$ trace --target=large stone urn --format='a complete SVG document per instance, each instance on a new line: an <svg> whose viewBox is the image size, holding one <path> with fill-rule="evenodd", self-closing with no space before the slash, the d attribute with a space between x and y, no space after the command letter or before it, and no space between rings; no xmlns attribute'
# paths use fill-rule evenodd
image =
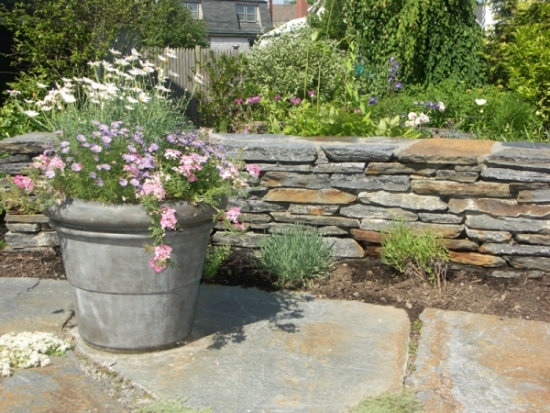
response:
<svg viewBox="0 0 550 413"><path fill-rule="evenodd" d="M48 210L44 214L50 218L50 224L59 234L66 275L71 287L80 337L91 345L111 351L141 352L170 347L185 338L192 330L200 282L215 211L211 206L203 204L194 205L187 202L175 202L168 204L174 208L181 230L167 232L166 241L173 249L171 257L177 262L178 266L168 266L163 272L155 273L149 263L154 253L144 251L143 245L151 243L148 227L152 224L142 205L105 205L95 202L69 200Z"/></svg>

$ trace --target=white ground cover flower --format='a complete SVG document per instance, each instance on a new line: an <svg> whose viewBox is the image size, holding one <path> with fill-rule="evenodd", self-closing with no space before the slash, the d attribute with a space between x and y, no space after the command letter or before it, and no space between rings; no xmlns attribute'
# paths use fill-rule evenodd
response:
<svg viewBox="0 0 550 413"><path fill-rule="evenodd" d="M51 360L48 356L55 355L60 356L64 354L66 350L70 348L69 344L57 338L50 333L38 332L24 332L16 335L12 333L0 336L0 376L5 377L10 376L14 369L22 368L41 367L51 364Z"/></svg>

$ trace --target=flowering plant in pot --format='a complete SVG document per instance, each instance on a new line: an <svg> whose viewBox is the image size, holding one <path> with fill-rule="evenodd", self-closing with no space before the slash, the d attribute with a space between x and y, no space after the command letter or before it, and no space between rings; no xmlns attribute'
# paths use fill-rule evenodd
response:
<svg viewBox="0 0 550 413"><path fill-rule="evenodd" d="M165 82L171 74L166 65L172 53L158 56L160 63L150 63L134 50L131 55L113 60L89 63L95 75L87 78L64 79L40 101L25 103L34 106L24 111L46 128L56 132L52 147L36 158L26 177L16 175L10 197L33 194L37 208L42 208L59 234L67 276L72 286L81 336L91 344L114 350L144 350L172 344L189 334L192 323L182 324L180 311L194 312L199 282L209 237L215 216L223 215L223 201L227 195L246 188L247 176L259 176L259 168L248 164L245 169L227 159L222 149L212 142L207 132L191 132L182 113L184 102L170 98ZM147 321L142 333L126 331L129 318ZM172 323L176 331L170 332L155 318L174 312ZM115 339L104 331L111 319L121 319L125 325L111 325L108 329L117 331ZM192 295L180 293L190 283L194 285ZM162 292L173 298L167 309L167 297L154 298ZM229 217L238 226L238 216L233 209ZM129 315L129 304L135 305L134 315ZM84 333L81 324L91 326Z"/></svg>

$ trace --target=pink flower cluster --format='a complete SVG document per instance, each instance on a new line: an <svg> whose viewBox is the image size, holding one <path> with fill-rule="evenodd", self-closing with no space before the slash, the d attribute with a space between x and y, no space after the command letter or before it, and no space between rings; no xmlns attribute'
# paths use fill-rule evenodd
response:
<svg viewBox="0 0 550 413"><path fill-rule="evenodd" d="M176 228L177 223L177 219L175 215L175 209L167 207L162 207L161 210L161 215L160 224L162 229L166 229L167 228L173 230L177 229Z"/></svg>
<svg viewBox="0 0 550 413"><path fill-rule="evenodd" d="M16 175L13 179L13 182L20 188L24 190L31 191L34 189L34 183L31 178L24 176L20 175Z"/></svg>
<svg viewBox="0 0 550 413"><path fill-rule="evenodd" d="M153 270L157 273L159 273L166 269L172 251L171 247L165 244L159 244L154 249L154 257L150 261L150 265Z"/></svg>

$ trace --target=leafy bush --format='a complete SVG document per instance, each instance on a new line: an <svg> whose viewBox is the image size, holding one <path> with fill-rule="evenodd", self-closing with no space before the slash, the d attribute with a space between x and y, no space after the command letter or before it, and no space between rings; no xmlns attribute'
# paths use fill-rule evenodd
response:
<svg viewBox="0 0 550 413"><path fill-rule="evenodd" d="M327 274L328 270L332 264L331 259L332 246L326 244L321 234L314 228L298 224L273 233L261 243L259 262L269 273L277 277L276 284L281 287L297 287L305 284L314 279L323 279Z"/></svg>
<svg viewBox="0 0 550 413"><path fill-rule="evenodd" d="M295 97L305 98L310 90L318 91L318 97L324 101L331 100L340 85L340 79L345 70L343 53L339 50L337 42L330 40L317 40L317 33L306 27L291 33L285 33L279 38L274 39L266 45L253 48L249 57L248 73L247 80L272 93L277 93L284 97Z"/></svg>
<svg viewBox="0 0 550 413"><path fill-rule="evenodd" d="M199 108L201 125L214 127L221 132L225 132L230 131L239 113L239 107L235 105L235 100L247 96L251 96L260 89L256 87L248 88L249 83L245 83L248 69L248 60L246 54L230 55L223 54L218 57L211 51L207 59L196 70L204 73L208 79L209 91L207 96L199 91L196 95L199 100L200 104Z"/></svg>
<svg viewBox="0 0 550 413"><path fill-rule="evenodd" d="M410 276L416 276L424 280L440 283L444 276L446 268L446 264L449 259L449 251L443 246L441 237L435 235L429 231L423 231L417 234L402 221L398 221L393 223L382 241L382 250L380 255L382 262L394 268L401 273Z"/></svg>
<svg viewBox="0 0 550 413"><path fill-rule="evenodd" d="M231 245L216 246L210 245L207 250L203 271L204 278L212 278L216 276L220 268L223 263L229 256L231 252Z"/></svg>

